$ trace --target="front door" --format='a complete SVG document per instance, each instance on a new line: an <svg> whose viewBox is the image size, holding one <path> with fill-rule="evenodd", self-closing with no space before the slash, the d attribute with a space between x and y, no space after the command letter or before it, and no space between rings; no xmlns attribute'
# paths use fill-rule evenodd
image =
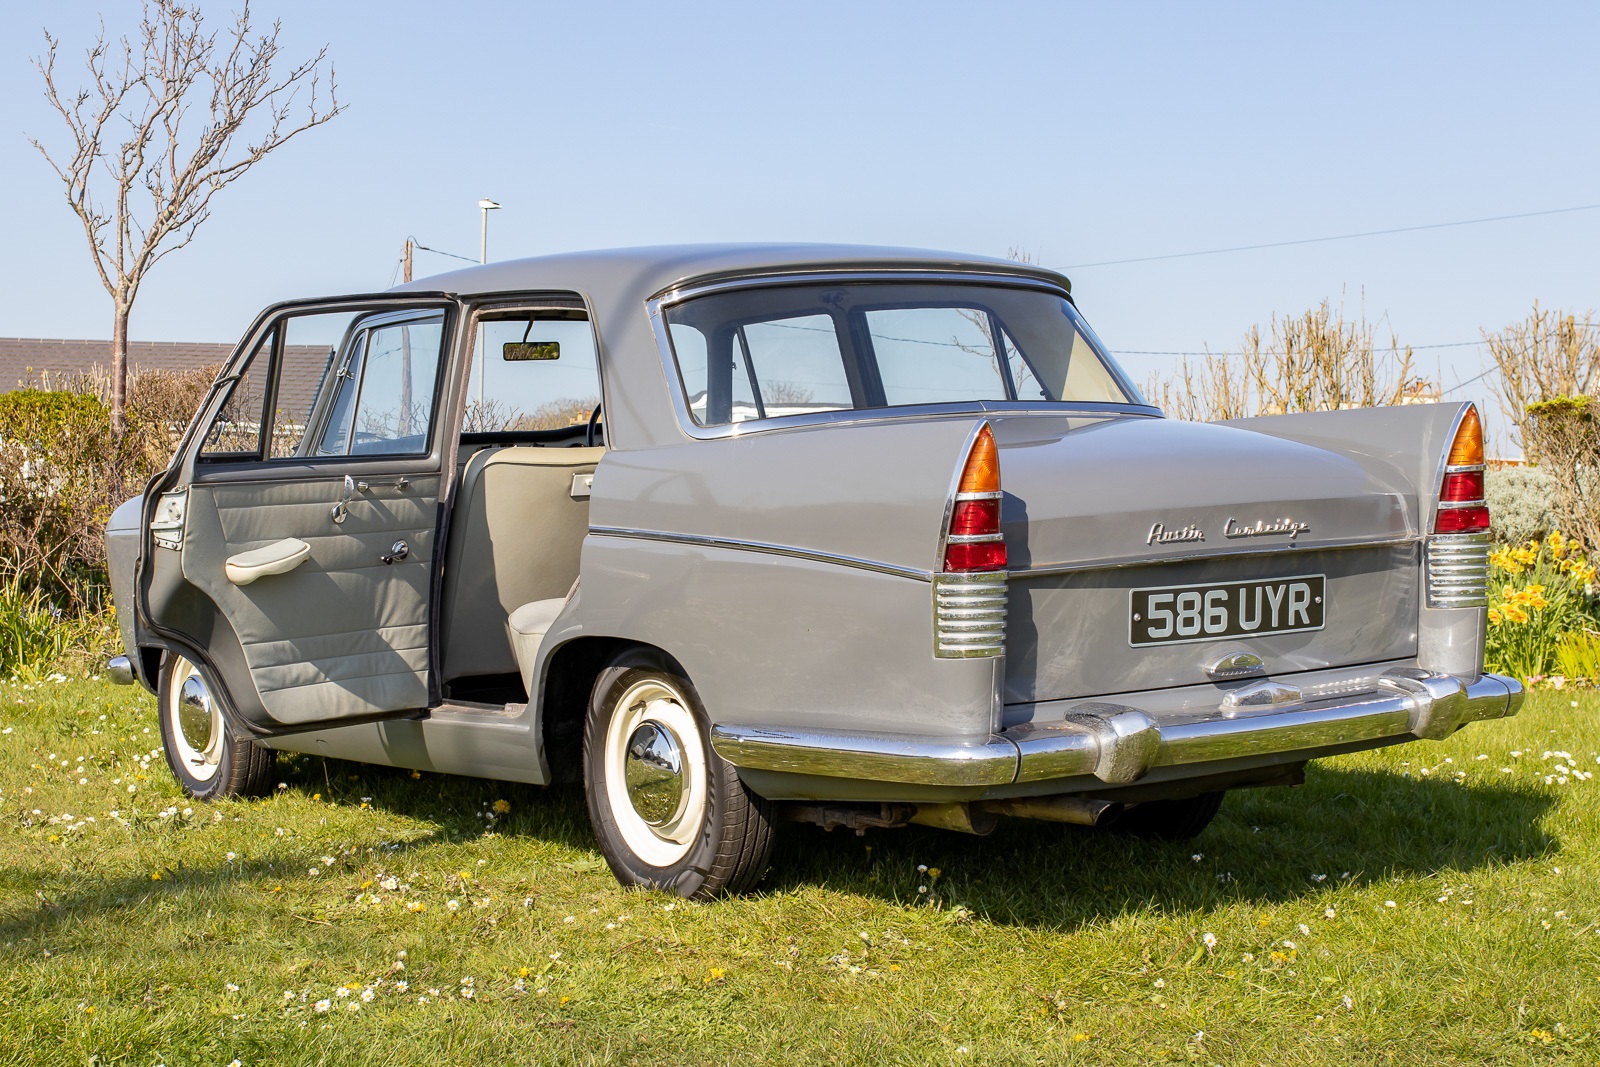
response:
<svg viewBox="0 0 1600 1067"><path fill-rule="evenodd" d="M144 621L158 636L201 655L239 716L262 733L412 711L430 705L430 607L448 438L441 428L453 406L443 398L457 310L452 302L415 301L305 306L263 320L237 362L225 370L156 497L146 502L147 533L139 587Z"/></svg>

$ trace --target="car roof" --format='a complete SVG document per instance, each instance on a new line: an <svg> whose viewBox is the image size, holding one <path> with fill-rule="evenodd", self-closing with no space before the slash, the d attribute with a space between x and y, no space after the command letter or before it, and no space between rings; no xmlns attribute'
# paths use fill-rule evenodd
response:
<svg viewBox="0 0 1600 1067"><path fill-rule="evenodd" d="M923 250L813 244L725 244L634 248L561 254L482 265L414 281L390 290L395 293L431 293L471 299L522 293L575 293L589 307L602 359L602 391L607 418L608 445L622 449L682 442L688 438L674 411L673 396L680 386L651 326L648 302L672 290L714 280L789 273L887 271L960 272L1037 279L1070 294L1066 277L1038 267L1003 259Z"/></svg>
<svg viewBox="0 0 1600 1067"><path fill-rule="evenodd" d="M564 253L492 263L434 275L395 287L395 292L424 291L464 296L535 290L587 290L597 297L602 288L652 296L693 282L787 270L949 270L1012 274L1043 280L1071 291L1068 279L1059 273L1017 261L983 256L909 248L801 243L730 243L639 247Z"/></svg>

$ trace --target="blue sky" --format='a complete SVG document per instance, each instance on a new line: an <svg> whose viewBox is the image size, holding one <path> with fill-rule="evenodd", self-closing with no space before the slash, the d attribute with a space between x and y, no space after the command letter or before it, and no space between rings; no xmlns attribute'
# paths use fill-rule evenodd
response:
<svg viewBox="0 0 1600 1067"><path fill-rule="evenodd" d="M234 340L260 305L282 298L387 287L405 238L475 257L481 196L505 204L490 220L490 258L629 244L766 239L883 243L1001 254L1018 245L1053 267L1600 203L1600 65L1593 60L1600 5L1412 4L757 4L341 3L259 0L257 19L281 18L289 57L328 44L349 112L275 155L222 197L199 239L153 272L133 316L134 339ZM1409 234L1149 263L1070 269L1081 308L1113 350L1228 350L1250 324L1341 297L1416 346L1474 340L1541 304L1583 310L1600 304L1600 210ZM134 24L132 0L58 0L45 9L7 5L0 44L0 188L8 193L0 276L0 335L108 337L110 304L91 272L80 229L24 134L60 141L31 66L46 26L64 40L63 66L71 73L103 10L113 30ZM1421 351L1420 368L1452 384L1478 373L1481 352L1471 347ZM1126 356L1135 379L1172 364L1170 357ZM418 275L449 270L455 261L420 252ZM226 21L228 5L206 0L212 22Z"/></svg>

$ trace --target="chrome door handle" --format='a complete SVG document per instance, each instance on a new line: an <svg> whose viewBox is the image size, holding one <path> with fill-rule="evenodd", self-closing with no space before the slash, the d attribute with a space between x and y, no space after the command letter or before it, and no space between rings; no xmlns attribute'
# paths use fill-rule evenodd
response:
<svg viewBox="0 0 1600 1067"><path fill-rule="evenodd" d="M382 562L386 564L391 564L402 561L409 555L409 546L405 540L397 540L391 547L390 553L380 557Z"/></svg>
<svg viewBox="0 0 1600 1067"><path fill-rule="evenodd" d="M331 520L336 524L342 524L347 516L349 502L357 491L358 486L355 480L347 474L343 480L343 490L341 498L333 507L331 513Z"/></svg>

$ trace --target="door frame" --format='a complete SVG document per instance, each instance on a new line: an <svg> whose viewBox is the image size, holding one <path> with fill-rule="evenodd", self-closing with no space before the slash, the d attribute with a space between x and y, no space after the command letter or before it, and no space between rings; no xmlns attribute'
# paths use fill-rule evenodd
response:
<svg viewBox="0 0 1600 1067"><path fill-rule="evenodd" d="M134 589L135 626L147 643L184 656L197 664L213 682L224 716L249 736L267 737L331 728L326 721L289 726L269 722L252 681L248 694L230 692L214 660L241 655L230 621L204 594L214 613L213 635L222 626L232 647L215 656L205 640L158 623L149 613L148 594L155 548L151 522L162 495L193 484L276 484L298 476L309 479L407 474L439 475L434 527L436 545L445 528L445 505L453 492L466 349L470 342L463 324L470 321L469 306L451 293L431 292L374 294L281 302L263 309L235 348L182 435L168 467L149 482L144 491ZM447 316L426 454L414 456L350 456L263 458L201 462L197 457L205 435L262 340L285 318L322 312L399 310L420 307L442 308ZM438 548L430 572L427 605L428 708L441 702L440 682L436 668L441 654L437 616L440 563ZM427 708L413 708L339 720L332 727L425 715ZM274 343L271 379L264 383L264 393L277 396L282 337ZM326 408L325 382L321 383L313 412L320 415ZM248 698L253 714L246 714L238 701Z"/></svg>

